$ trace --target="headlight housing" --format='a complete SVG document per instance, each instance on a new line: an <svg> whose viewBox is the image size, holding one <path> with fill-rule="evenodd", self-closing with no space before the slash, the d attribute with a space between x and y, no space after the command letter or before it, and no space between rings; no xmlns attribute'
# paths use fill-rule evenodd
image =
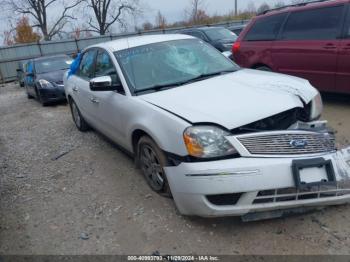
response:
<svg viewBox="0 0 350 262"><path fill-rule="evenodd" d="M194 126L186 129L184 133L184 141L188 151L189 155L194 157L201 158L215 158L228 156L238 154L238 152L226 138L226 136L232 135L230 133L218 127L214 126Z"/></svg>
<svg viewBox="0 0 350 262"><path fill-rule="evenodd" d="M44 88L54 88L54 85L48 81L44 79L41 79L38 81L41 87Z"/></svg>
<svg viewBox="0 0 350 262"><path fill-rule="evenodd" d="M311 120L316 120L321 117L321 115L323 111L323 105L322 98L319 92L318 93L314 98L311 103L311 111L310 116Z"/></svg>

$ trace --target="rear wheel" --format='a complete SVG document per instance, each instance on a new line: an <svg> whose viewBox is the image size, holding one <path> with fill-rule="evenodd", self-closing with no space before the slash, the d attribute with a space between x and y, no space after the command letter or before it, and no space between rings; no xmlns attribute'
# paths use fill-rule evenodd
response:
<svg viewBox="0 0 350 262"><path fill-rule="evenodd" d="M171 197L171 193L169 185L164 170L164 168L168 163L167 159L165 155L152 139L147 136L144 136L139 140L137 149L137 155L139 164L143 174L145 178L151 189L160 194L167 197Z"/></svg>
<svg viewBox="0 0 350 262"><path fill-rule="evenodd" d="M73 100L70 102L70 106L73 120L75 124L79 131L84 132L88 130L89 130L89 126L81 114L79 109L75 102Z"/></svg>

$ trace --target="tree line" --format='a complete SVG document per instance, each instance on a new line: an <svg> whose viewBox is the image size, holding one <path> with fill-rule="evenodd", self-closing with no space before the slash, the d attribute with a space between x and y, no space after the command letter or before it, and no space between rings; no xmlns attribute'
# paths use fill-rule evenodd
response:
<svg viewBox="0 0 350 262"><path fill-rule="evenodd" d="M11 29L4 32L4 44L9 45L20 43L27 43L42 40L49 41L53 39L88 37L94 35L105 35L111 33L113 26L117 25L123 28L127 28L130 21L130 17L142 17L144 10L139 0L2 0L5 7L18 17ZM189 0L188 7L184 9L184 13L183 20L173 23L169 23L164 15L159 10L153 21L147 21L143 23L141 27L135 27L135 31L142 30L163 29L173 27L186 27L196 25L217 23L239 19L250 19L258 13L262 12L268 9L280 7L286 4L281 0L271 6L265 2L258 6L255 5L253 1L250 1L245 9L238 12L233 10L224 15L209 14L206 0ZM293 3L302 2L308 0L292 0ZM77 13L84 14L84 17L78 17Z"/></svg>

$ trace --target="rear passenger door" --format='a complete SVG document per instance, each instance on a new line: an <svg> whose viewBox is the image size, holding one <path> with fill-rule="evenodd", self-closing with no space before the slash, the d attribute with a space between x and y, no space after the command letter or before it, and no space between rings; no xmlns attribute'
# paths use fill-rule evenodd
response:
<svg viewBox="0 0 350 262"><path fill-rule="evenodd" d="M339 92L350 93L350 4L348 7L348 12L347 17L345 21L344 28L344 38L341 42L340 47L339 45L338 60L338 66L337 70L336 79L337 92Z"/></svg>
<svg viewBox="0 0 350 262"><path fill-rule="evenodd" d="M337 53L340 43L340 39L343 15L346 6L342 4L338 6L326 7L295 12L291 12L277 41L274 42L272 50L272 57L275 70L282 73L293 75L308 79L314 86L323 91L334 91L336 83Z"/></svg>

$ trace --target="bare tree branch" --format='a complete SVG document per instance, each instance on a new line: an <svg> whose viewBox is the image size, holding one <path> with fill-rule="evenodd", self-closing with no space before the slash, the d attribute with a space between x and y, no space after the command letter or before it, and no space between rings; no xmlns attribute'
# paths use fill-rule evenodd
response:
<svg viewBox="0 0 350 262"><path fill-rule="evenodd" d="M75 19L76 18L72 15L68 13L84 1L85 0L76 0L72 1L62 0L4 0L6 5L8 5L13 12L20 14L29 15L34 22L34 27L40 28L42 34L45 40L51 40L52 38L60 33L69 20ZM52 17L48 15L49 8L54 8L54 4L59 12L59 16L56 16L50 24L48 17Z"/></svg>
<svg viewBox="0 0 350 262"><path fill-rule="evenodd" d="M94 16L89 18L88 23L91 28L90 30L93 32L97 32L101 35L105 35L106 33L110 31L111 26L118 23L124 27L126 23L123 18L123 14L134 14L140 11L138 0L118 0L120 1L112 0L84 0L87 4L87 9L92 9Z"/></svg>

